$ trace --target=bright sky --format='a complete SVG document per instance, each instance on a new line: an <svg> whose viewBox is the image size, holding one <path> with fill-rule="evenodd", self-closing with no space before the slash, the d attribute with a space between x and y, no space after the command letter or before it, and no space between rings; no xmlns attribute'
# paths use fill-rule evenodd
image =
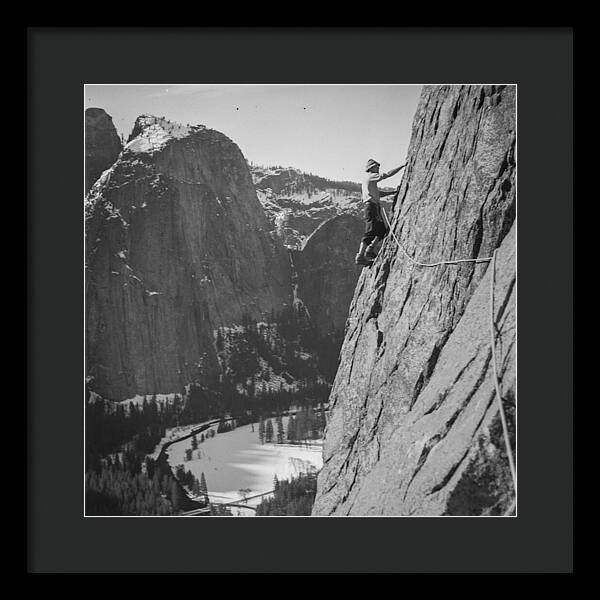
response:
<svg viewBox="0 0 600 600"><path fill-rule="evenodd" d="M137 116L147 113L185 124L201 124L224 133L240 147L247 160L260 164L290 166L332 179L357 181L361 180L367 158L373 158L380 162L384 171L404 163L410 138L413 117L418 103L421 87L416 85L164 85L85 85L85 107L100 107L110 114L119 133L128 137Z"/></svg>

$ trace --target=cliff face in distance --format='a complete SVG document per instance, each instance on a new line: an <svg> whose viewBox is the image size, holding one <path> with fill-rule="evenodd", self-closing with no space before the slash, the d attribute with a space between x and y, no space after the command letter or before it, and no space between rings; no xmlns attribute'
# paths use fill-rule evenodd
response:
<svg viewBox="0 0 600 600"><path fill-rule="evenodd" d="M363 222L357 217L350 214L342 214L326 221L317 228L305 241L300 252L292 251L298 275L298 294L320 332L325 333L343 331L348 313L348 307L362 268L355 264L354 260L364 228Z"/></svg>
<svg viewBox="0 0 600 600"><path fill-rule="evenodd" d="M101 108L88 108L85 113L85 136L86 158L85 162L86 192L90 189L99 176L114 163L122 149L122 144L110 116Z"/></svg>
<svg viewBox="0 0 600 600"><path fill-rule="evenodd" d="M471 515L504 514L514 497L492 375L489 315L491 263L468 263L427 268L410 263L389 236L372 268L362 271L352 302L337 374L330 398L331 409L325 436L324 458L313 515ZM515 401L515 90L513 86L424 86L414 122L408 155L410 159L391 218L393 231L412 257L422 262L491 256L498 247L494 291L494 313L498 375L514 451Z"/></svg>
<svg viewBox="0 0 600 600"><path fill-rule="evenodd" d="M89 374L95 391L105 397L120 400L139 394L180 392L184 385L217 372L218 366L213 336L217 328L240 322L245 315L259 322L290 303L289 259L280 240L270 235L268 222L256 195L249 169L239 148L223 134L201 126L185 127L149 115L137 119L134 130L118 161L94 185L86 199L86 351Z"/></svg>
<svg viewBox="0 0 600 600"><path fill-rule="evenodd" d="M254 183L258 197L266 213L273 232L280 237L286 246L292 249L299 250L314 231L325 221L340 215L353 215L360 218L362 210L361 187L359 183L344 181L333 181L289 167L261 167L253 165L251 169ZM384 200L386 206L390 205Z"/></svg>

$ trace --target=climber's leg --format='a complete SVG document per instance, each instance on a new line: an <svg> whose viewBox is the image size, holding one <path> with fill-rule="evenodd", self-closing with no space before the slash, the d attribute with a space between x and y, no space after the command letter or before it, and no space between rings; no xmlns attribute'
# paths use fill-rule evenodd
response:
<svg viewBox="0 0 600 600"><path fill-rule="evenodd" d="M387 232L387 228L383 222L378 221L373 225L372 229L375 236L371 241L368 246L366 250L365 255L367 259L374 260L376 257L381 244Z"/></svg>
<svg viewBox="0 0 600 600"><path fill-rule="evenodd" d="M366 249L365 255L368 259L373 260L377 256L381 239L380 237L375 237Z"/></svg>
<svg viewBox="0 0 600 600"><path fill-rule="evenodd" d="M367 220L366 229L364 235L362 236L359 251L355 258L355 264L366 264L371 261L367 260L366 253L367 249L374 239L376 239L376 234L374 233L372 224Z"/></svg>
<svg viewBox="0 0 600 600"><path fill-rule="evenodd" d="M368 246L368 244L364 241L361 240L359 251L358 255L359 255L363 256L365 253Z"/></svg>
<svg viewBox="0 0 600 600"><path fill-rule="evenodd" d="M355 257L355 263L360 265L360 264L364 265L370 262L366 257L365 253L368 246L368 245L365 241L361 241L361 242L358 254Z"/></svg>

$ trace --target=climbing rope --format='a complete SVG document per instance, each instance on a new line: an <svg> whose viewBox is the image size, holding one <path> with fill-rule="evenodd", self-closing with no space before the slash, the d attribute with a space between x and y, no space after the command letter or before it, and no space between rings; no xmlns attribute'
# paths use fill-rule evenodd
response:
<svg viewBox="0 0 600 600"><path fill-rule="evenodd" d="M470 262L476 263L491 262L490 285L490 327L493 373L494 374L495 396L497 400L503 432L503 435L513 483L513 487L516 494L516 472L513 454L509 438L507 423L501 396L495 349L496 343L495 335L494 304L495 262L497 249L494 249L492 256L483 258L471 259L462 259L446 261L441 261L433 263L423 263L418 261L411 257L399 241L392 228L386 212L383 206L381 206L382 213L387 227L397 245L402 252L410 261L419 266L424 267L434 267L442 265L449 265ZM516 503L516 496L505 513L505 516L512 512Z"/></svg>
<svg viewBox="0 0 600 600"><path fill-rule="evenodd" d="M382 213L387 226L398 246L403 253L410 261L419 266L426 267L433 267L443 265L448 265L471 262L478 263L488 262L492 260L492 257L488 257L471 259L461 259L446 261L441 261L433 263L423 263L418 261L411 257L399 241L392 229L386 212L383 206L381 206Z"/></svg>
<svg viewBox="0 0 600 600"><path fill-rule="evenodd" d="M508 429L500 390L495 349L496 344L495 335L494 308L494 290L495 276L496 248L493 252L491 263L490 286L490 326L491 340L492 358L496 396L498 403L504 438L514 487L516 492L516 472L513 454L509 439Z"/></svg>

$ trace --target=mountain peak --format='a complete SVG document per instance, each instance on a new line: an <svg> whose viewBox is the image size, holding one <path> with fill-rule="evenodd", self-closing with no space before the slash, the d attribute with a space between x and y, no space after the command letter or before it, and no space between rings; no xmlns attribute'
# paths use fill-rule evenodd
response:
<svg viewBox="0 0 600 600"><path fill-rule="evenodd" d="M85 110L85 114L86 118L96 118L100 117L105 116L111 119L110 115L103 109L98 107L90 107Z"/></svg>
<svg viewBox="0 0 600 600"><path fill-rule="evenodd" d="M131 134L126 145L126 149L132 152L138 153L142 152L152 154L157 151L162 150L169 141L176 139L181 139L187 137L195 132L206 129L205 125L185 125L171 121L165 118L149 114L141 114L136 120Z"/></svg>
<svg viewBox="0 0 600 600"><path fill-rule="evenodd" d="M90 189L99 176L114 163L122 149L122 144L111 117L103 108L91 107L85 110L85 132L86 154L85 174L86 192Z"/></svg>
<svg viewBox="0 0 600 600"><path fill-rule="evenodd" d="M140 115L123 152L105 176L98 179L86 203L86 256L89 288L88 307L89 376L94 377L94 391L106 398L121 399L152 393L174 393L189 383L216 377L217 362L212 333L219 326L232 327L246 315L259 322L290 303L289 260L282 243L269 237L266 218L255 192L245 158L235 143L216 130L174 123L158 116Z"/></svg>

